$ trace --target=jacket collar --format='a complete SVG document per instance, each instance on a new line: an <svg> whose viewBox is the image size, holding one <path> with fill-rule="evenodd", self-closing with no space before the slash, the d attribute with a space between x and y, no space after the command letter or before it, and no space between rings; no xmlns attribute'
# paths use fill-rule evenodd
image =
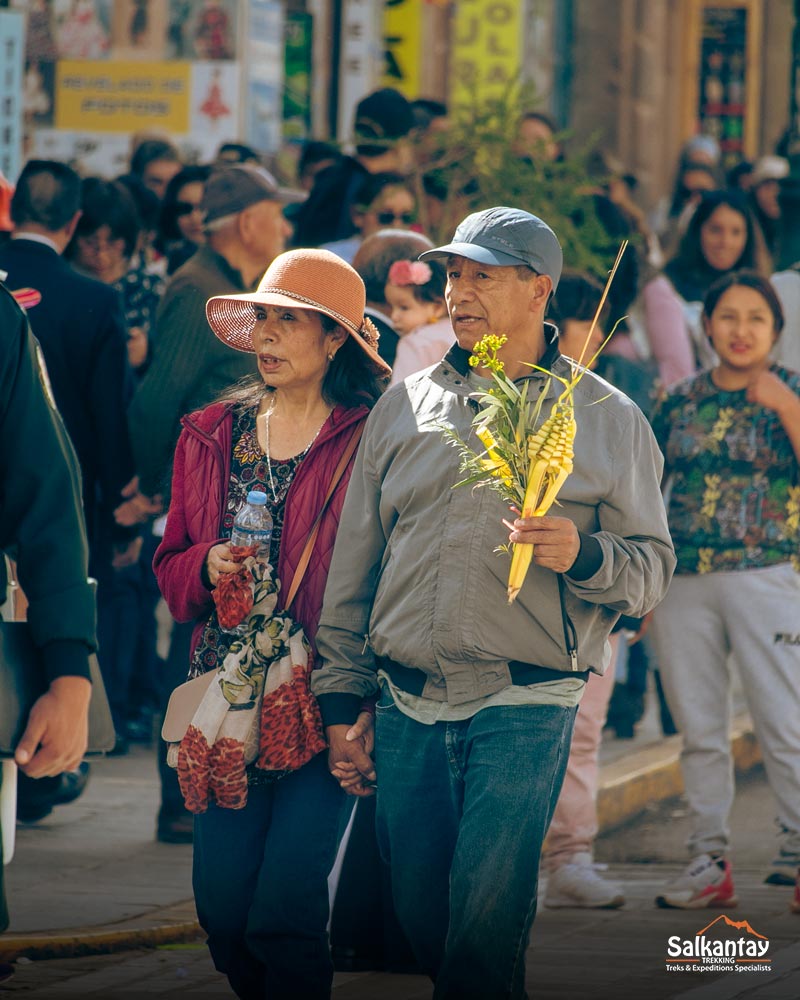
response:
<svg viewBox="0 0 800 1000"><path fill-rule="evenodd" d="M544 353L537 363L542 368L550 369L561 356L558 347L559 332L555 324L545 320L544 327L546 346ZM469 358L472 353L455 343L442 360L451 366L461 377L466 377L470 374ZM530 376L521 376L525 378L537 375L536 371L532 371Z"/></svg>

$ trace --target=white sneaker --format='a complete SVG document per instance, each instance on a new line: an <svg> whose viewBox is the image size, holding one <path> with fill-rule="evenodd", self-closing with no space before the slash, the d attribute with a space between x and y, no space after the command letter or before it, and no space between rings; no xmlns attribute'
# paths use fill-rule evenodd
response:
<svg viewBox="0 0 800 1000"><path fill-rule="evenodd" d="M682 874L666 885L663 892L656 899L656 904L663 908L697 909L711 907L728 907L735 906L737 902L733 881L731 863L723 858L716 859L707 854L703 854L694 859Z"/></svg>
<svg viewBox="0 0 800 1000"><path fill-rule="evenodd" d="M545 906L551 908L573 907L578 908L617 908L623 905L625 901L624 893L619 885L603 878L599 875L593 863L591 854L584 852L573 855L570 861L549 873L544 902Z"/></svg>

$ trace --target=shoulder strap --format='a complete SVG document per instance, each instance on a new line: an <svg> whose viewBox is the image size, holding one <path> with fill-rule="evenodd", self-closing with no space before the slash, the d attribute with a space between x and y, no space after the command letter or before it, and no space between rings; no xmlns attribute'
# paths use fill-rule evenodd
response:
<svg viewBox="0 0 800 1000"><path fill-rule="evenodd" d="M355 429L340 459L331 479L324 501L312 526L307 540L299 560L289 588L285 605L285 610L289 609L302 581L308 567L323 515L342 476L361 439L364 427L363 421Z"/></svg>

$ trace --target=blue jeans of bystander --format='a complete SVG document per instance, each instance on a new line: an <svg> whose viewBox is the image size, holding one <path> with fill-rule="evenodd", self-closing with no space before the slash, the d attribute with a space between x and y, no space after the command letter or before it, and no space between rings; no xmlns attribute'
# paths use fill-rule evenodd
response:
<svg viewBox="0 0 800 1000"><path fill-rule="evenodd" d="M524 956L536 910L540 850L559 794L568 757L575 710L548 705L485 708L465 721L424 725L401 713L385 690L376 709L376 768L378 776L377 826L380 848L391 867L393 896L398 916L422 967L435 980L435 1000L492 1000L525 998Z"/></svg>

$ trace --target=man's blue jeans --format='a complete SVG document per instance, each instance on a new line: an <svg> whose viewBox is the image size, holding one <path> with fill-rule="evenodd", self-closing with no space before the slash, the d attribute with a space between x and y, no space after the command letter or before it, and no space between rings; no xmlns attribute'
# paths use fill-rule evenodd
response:
<svg viewBox="0 0 800 1000"><path fill-rule="evenodd" d="M393 897L400 922L422 967L435 980L435 1000L491 1000L524 998L524 956L536 910L539 860L542 846L558 797L568 759L575 709L545 705L485 708L466 721L423 725L401 713L385 690L376 709L377 830L380 849L391 867Z"/></svg>
<svg viewBox="0 0 800 1000"><path fill-rule="evenodd" d="M327 880L352 803L327 770L327 753L321 753L300 769L275 783L249 787L247 805L239 811L212 806L195 820L193 882L199 921L208 935L208 945L217 970L225 973L238 997L250 1000L329 1000L333 971L326 931L329 913Z"/></svg>

